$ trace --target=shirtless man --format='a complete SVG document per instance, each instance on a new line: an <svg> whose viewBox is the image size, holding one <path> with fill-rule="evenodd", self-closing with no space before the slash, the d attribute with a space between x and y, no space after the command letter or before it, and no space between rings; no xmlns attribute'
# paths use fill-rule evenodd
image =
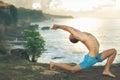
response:
<svg viewBox="0 0 120 80"><path fill-rule="evenodd" d="M116 49L112 48L114 49L109 49L104 51L101 53L99 53L99 45L100 47L98 40L91 34L86 32L82 32L78 30L68 26L64 25L60 25L54 24L52 28L53 29L55 30L60 29L64 30L70 33L69 40L73 43L77 43L79 41L83 43L87 48L89 51L90 52L86 55L85 55L84 59L81 63L74 66L73 66L66 64L51 62L50 63L50 69L52 70L56 67L63 68L61 69L67 70L72 72L76 72L81 70L84 69L91 67L93 65L98 62L102 62L103 60L107 59L107 62L104 69L102 74L105 75L112 77L116 77L115 75L111 73L110 68L110 67L113 62L116 55L116 51L117 53Z"/></svg>

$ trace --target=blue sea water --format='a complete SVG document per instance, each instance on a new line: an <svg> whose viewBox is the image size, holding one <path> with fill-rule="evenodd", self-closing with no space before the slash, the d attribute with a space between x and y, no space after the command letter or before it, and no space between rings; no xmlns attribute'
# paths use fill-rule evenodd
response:
<svg viewBox="0 0 120 80"><path fill-rule="evenodd" d="M54 19L46 20L42 22L35 22L30 24L37 24L39 25L39 29L38 29L41 34L45 40L46 42L46 47L47 51L44 52L38 60L38 62L47 63L49 63L51 61L63 63L79 63L83 60L85 53L86 55L88 51L85 45L81 43L73 44L69 41L68 36L69 38L69 33L65 31L61 30L51 30L53 29L47 30L41 30L42 27L49 26L50 28L54 25L52 24L58 24L67 25L73 27L82 31L85 31L93 34L98 40L100 44L100 51L103 51L111 48L115 48L117 51L117 55L114 61L114 63L120 63L120 29L120 19L108 19L90 18L56 18ZM97 63L96 65L104 65L106 62L106 60L101 63Z"/></svg>

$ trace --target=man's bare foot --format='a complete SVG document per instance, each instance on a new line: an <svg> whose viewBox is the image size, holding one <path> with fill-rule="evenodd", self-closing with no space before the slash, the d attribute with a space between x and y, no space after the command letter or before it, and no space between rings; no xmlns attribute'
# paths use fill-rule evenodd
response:
<svg viewBox="0 0 120 80"><path fill-rule="evenodd" d="M55 66L54 67L54 62L50 62L50 70L53 71Z"/></svg>
<svg viewBox="0 0 120 80"><path fill-rule="evenodd" d="M109 71L105 72L104 70L103 75L115 78L116 76L110 72Z"/></svg>

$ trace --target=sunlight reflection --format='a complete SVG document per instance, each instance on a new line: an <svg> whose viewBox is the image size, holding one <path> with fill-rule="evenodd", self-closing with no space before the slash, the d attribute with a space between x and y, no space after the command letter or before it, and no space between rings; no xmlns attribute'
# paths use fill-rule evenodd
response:
<svg viewBox="0 0 120 80"><path fill-rule="evenodd" d="M86 31L91 30L98 29L101 25L101 20L96 18L76 18L74 19L70 19L72 20L68 22L69 25L74 27L80 30L84 31L88 30Z"/></svg>

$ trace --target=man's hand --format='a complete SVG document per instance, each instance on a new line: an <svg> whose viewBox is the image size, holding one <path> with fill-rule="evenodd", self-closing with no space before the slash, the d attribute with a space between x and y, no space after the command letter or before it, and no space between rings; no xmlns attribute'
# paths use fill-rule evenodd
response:
<svg viewBox="0 0 120 80"><path fill-rule="evenodd" d="M56 24L54 24L52 28L52 29L56 30L60 27Z"/></svg>

